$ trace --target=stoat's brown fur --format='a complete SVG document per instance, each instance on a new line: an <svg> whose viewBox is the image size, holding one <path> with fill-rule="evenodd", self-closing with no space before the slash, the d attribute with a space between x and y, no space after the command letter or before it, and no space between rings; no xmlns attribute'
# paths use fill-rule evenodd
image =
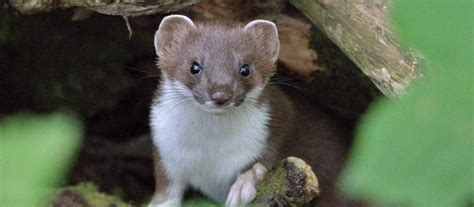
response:
<svg viewBox="0 0 474 207"><path fill-rule="evenodd" d="M151 124L153 139L156 146L155 161L156 192L151 205L164 206L179 205L184 191L189 187L195 188L219 202L225 202L228 207L249 203L253 198L256 184L268 169L272 168L278 161L289 156L299 157L311 164L320 182L321 197L316 206L345 206L350 204L336 193L334 185L345 158L348 134L342 126L327 113L298 96L289 97L278 88L267 83L274 73L279 47L278 35L275 25L269 21L257 20L245 25L234 23L195 23L185 16L173 15L165 18L155 36L155 46L158 57L158 67L162 70L163 76L152 107ZM250 70L249 76L241 72L245 64ZM219 104L213 97L219 96Z"/></svg>

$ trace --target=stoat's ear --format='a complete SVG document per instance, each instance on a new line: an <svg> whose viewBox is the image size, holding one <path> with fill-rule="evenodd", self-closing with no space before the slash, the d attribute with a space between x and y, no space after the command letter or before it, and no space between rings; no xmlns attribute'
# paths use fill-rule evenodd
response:
<svg viewBox="0 0 474 207"><path fill-rule="evenodd" d="M250 22L244 27L244 31L252 34L256 38L258 42L257 44L261 46L266 55L270 58L272 62L276 62L278 58L279 50L279 41L277 27L273 22L265 20L255 20Z"/></svg>
<svg viewBox="0 0 474 207"><path fill-rule="evenodd" d="M187 17L183 15L169 15L164 18L161 22L159 27L155 34L154 39L154 43L156 54L161 57L163 51L177 38L182 37L187 30L196 28L192 20Z"/></svg>

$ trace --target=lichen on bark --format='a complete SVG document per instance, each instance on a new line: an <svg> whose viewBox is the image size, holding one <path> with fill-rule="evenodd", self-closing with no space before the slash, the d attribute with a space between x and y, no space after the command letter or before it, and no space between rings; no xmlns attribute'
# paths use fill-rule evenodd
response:
<svg viewBox="0 0 474 207"><path fill-rule="evenodd" d="M300 159L295 157L288 157L280 162L278 165L273 168L257 186L257 195L254 202L256 206L276 206L280 207L292 206L296 207L311 203L313 201L319 196L319 185L316 177L310 166Z"/></svg>

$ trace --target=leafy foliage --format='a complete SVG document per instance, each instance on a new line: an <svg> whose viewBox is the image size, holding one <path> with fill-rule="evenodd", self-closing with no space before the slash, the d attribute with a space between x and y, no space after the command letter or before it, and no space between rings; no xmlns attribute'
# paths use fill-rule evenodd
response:
<svg viewBox="0 0 474 207"><path fill-rule="evenodd" d="M61 182L62 175L76 152L82 132L80 122L71 115L63 113L56 113L51 115L45 116L26 114L22 114L7 118L0 123L0 204L6 206L37 206L48 193L53 188Z"/></svg>
<svg viewBox="0 0 474 207"><path fill-rule="evenodd" d="M372 200L378 203L400 206L457 206L468 205L474 195L473 190L473 108L472 67L473 41L472 36L473 2L469 0L455 1L406 1L394 1L393 16L402 39L422 52L426 57L425 70L427 77L412 88L409 94L395 101L384 99L374 104L360 126L351 159L342 180L342 188L353 196Z"/></svg>

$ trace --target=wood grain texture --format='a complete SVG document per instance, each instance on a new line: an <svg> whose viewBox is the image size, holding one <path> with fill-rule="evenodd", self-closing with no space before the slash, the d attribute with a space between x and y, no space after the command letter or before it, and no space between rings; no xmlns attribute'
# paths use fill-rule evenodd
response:
<svg viewBox="0 0 474 207"><path fill-rule="evenodd" d="M394 29L391 24L388 15L390 4L389 0L372 1L358 0L354 1L350 0L336 0L332 1L326 0L290 0L290 2L311 20L315 24L330 37L331 40L341 48L344 52L374 83L384 95L391 97L397 97L403 94L412 83L416 79L421 76L421 72L419 68L419 59L414 52L401 46L396 37Z"/></svg>
<svg viewBox="0 0 474 207"><path fill-rule="evenodd" d="M83 7L103 14L112 15L137 16L147 15L159 13L167 13L179 10L197 3L201 0L121 0L117 1L113 0L59 0L55 1L49 0L9 0L10 5L22 13L27 14L32 14L51 11L57 9L76 7Z"/></svg>

